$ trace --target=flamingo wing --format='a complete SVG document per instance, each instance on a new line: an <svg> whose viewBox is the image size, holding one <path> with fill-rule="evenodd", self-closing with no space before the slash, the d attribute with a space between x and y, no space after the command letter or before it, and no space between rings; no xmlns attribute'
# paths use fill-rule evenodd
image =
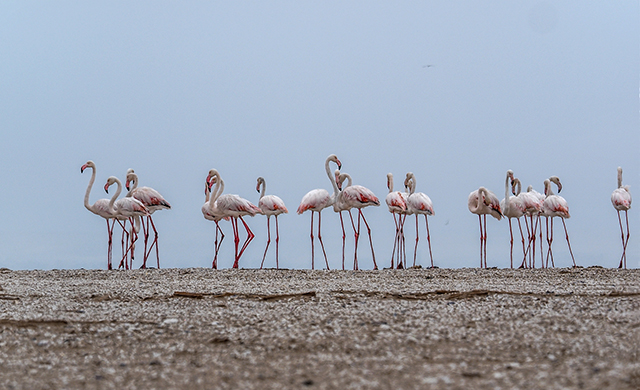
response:
<svg viewBox="0 0 640 390"><path fill-rule="evenodd" d="M263 212L268 213L289 213L282 199L277 196L273 195L266 195L261 198L259 202L258 206Z"/></svg>
<svg viewBox="0 0 640 390"><path fill-rule="evenodd" d="M345 202L350 205L354 207L362 207L372 205L378 206L380 204L379 200L372 191L363 186L357 185L353 185L345 188L342 192Z"/></svg>
<svg viewBox="0 0 640 390"><path fill-rule="evenodd" d="M319 211L328 206L331 205L331 198L327 190L321 189L316 189L311 191L310 191L303 197L301 202L297 210L297 213L300 214L307 210Z"/></svg>
<svg viewBox="0 0 640 390"><path fill-rule="evenodd" d="M421 192L411 194L407 200L408 207L415 213L425 214L430 215L434 215L432 203L429 197L425 194Z"/></svg>
<svg viewBox="0 0 640 390"><path fill-rule="evenodd" d="M618 210L624 211L625 210L629 210L631 206L631 195L627 188L623 187L614 190L611 196L611 201L614 207Z"/></svg>

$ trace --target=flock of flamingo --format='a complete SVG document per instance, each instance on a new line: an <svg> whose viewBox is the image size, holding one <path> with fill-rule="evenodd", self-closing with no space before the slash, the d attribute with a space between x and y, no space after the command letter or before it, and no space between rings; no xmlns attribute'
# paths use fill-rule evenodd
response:
<svg viewBox="0 0 640 390"><path fill-rule="evenodd" d="M513 240L512 218L517 220L521 238L523 256L519 268L536 268L536 240L539 239L540 267L555 267L552 249L554 217L560 217L574 268L576 264L571 248L565 220L570 217L567 200L552 191L552 183L556 185L558 193L563 189L560 180L556 175L544 181L544 195L529 186L526 192L521 192L521 181L508 169L505 182L505 198L500 202L494 193L483 187L469 194L468 207L471 213L478 215L480 228L480 266L486 268L486 241L487 237L486 218L488 214L499 220L503 217L508 218L510 233L510 261L513 269ZM109 177L104 187L106 193L114 183L118 187L110 199L100 199L90 206L89 196L96 177L96 166L92 160L81 166L81 172L88 168L93 170L84 198L84 205L90 211L106 220L108 235L108 269L112 269L112 237L116 221L122 228L122 256L118 268L132 269L138 232L142 228L144 237L143 268L147 268L147 261L154 247L159 269L158 233L151 215L157 210L170 209L170 204L155 190L149 187L138 187L138 178L133 169L128 169L125 188L129 191L124 198L118 199L122 191L122 182L114 176ZM234 268L238 268L240 258L255 236L242 216L267 215L267 241L260 268L262 268L271 242L270 217L274 216L276 229L275 248L276 268L279 268L279 242L278 215L289 212L281 198L274 195L265 195L266 183L264 178L258 177L256 189L260 194L258 206L237 195L223 194L224 182L217 169L210 169L205 182L205 202L202 207L203 217L216 223L213 268L218 268L218 253L225 235L219 225L220 220L230 221L233 229L235 250ZM366 226L373 262L373 268L378 269L369 225L363 213L364 207L380 205L380 201L371 190L359 185L354 185L349 174L341 172L342 165L337 156L332 154L325 160L325 170L333 188L333 195L324 189L312 189L303 198L297 210L298 215L311 210L311 268L315 268L314 214L317 213L317 237L321 247L327 269L329 265L321 234L321 211L331 206L339 214L342 230L342 269L345 269L345 250L346 234L342 211L348 212L355 242L353 269L359 269L357 253L361 222ZM412 260L415 267L419 235L419 216L424 215L431 265L434 267L427 216L435 215L430 197L421 192L416 192L416 176L409 171L404 180L404 191L394 191L393 174L387 174L388 193L385 200L396 227L390 268L407 268L404 224L408 215L416 215L416 238ZM628 211L631 206L631 195L628 186L622 186L622 168L618 167L618 186L611 195L611 201L618 214L622 240L622 253L619 268L626 267L626 250L629 238ZM543 237L541 217L545 217L547 250L545 258L543 250ZM246 238L240 247L239 221L246 231ZM520 220L521 216L525 220L526 240ZM625 212L626 232L623 226L621 211ZM149 244L150 228L154 233L153 241ZM355 221L351 209L358 209ZM330 163L338 167L331 173Z"/></svg>

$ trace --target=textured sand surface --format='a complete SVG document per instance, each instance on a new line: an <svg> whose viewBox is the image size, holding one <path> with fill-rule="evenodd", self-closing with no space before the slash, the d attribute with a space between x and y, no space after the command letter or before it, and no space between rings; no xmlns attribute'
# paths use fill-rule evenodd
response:
<svg viewBox="0 0 640 390"><path fill-rule="evenodd" d="M425 269L368 271L253 270L172 269L121 271L79 270L45 271L0 271L0 387L21 389L62 388L108 389L113 388L189 388L262 389L293 388L318 389L378 388L411 389L515 389L639 389L640 381L640 271L594 268L537 270Z"/></svg>

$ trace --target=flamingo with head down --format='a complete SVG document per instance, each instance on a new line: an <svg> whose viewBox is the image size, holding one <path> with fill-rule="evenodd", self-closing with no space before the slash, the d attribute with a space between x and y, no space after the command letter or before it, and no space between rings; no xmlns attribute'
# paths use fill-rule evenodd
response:
<svg viewBox="0 0 640 390"><path fill-rule="evenodd" d="M548 267L549 256L551 258L552 266L555 267L552 250L553 232L553 218L557 216L561 218L564 228L569 251L571 255L574 267L576 267L576 263L571 248L568 234L566 226L565 219L570 218L569 209L567 201L562 197L553 193L551 186L551 179L544 180L545 192L545 199L543 205L543 214L546 218L547 230L547 235L548 249L546 261L546 266ZM558 180L556 184L558 185L558 192L561 192L562 186ZM549 226L549 218L550 220L550 229Z"/></svg>

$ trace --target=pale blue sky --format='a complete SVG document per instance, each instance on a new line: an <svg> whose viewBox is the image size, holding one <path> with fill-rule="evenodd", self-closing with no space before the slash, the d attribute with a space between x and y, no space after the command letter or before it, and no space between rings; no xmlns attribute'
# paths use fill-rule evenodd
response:
<svg viewBox="0 0 640 390"><path fill-rule="evenodd" d="M137 170L141 184L156 188L170 201L174 209L156 213L163 267L209 267L212 260L214 225L202 218L203 184L209 168L220 170L228 191L257 202L256 177L266 177L268 193L280 195L291 212L281 218L281 267L310 268L309 214L294 214L303 195L313 188L331 188L322 166L327 155L336 153L356 183L367 186L383 200L387 192L385 174L393 172L398 180L408 171L416 173L418 190L430 195L437 215L430 219L435 263L441 267L476 267L479 262L478 218L467 211L467 194L483 185L503 198L505 173L511 168L524 184L542 191L542 181L553 174L561 177L572 216L567 225L578 265L617 266L621 250L617 218L609 199L616 184L616 168L621 165L632 192L640 191L639 132L640 15L638 1L523 1L309 2L7 1L0 3L0 203L4 206L0 229L0 266L15 269L106 268L106 223L81 205L90 173L80 174L80 165L92 158L99 169L91 200L108 197L101 188L111 174L123 179L128 167ZM394 223L385 206L367 210L379 263L388 266L393 240ZM488 265L508 267L508 222L489 220ZM332 267L339 266L341 237L337 215L330 208L323 213L323 233ZM258 267L266 239L265 217L247 219L256 236L239 265ZM640 266L640 221L636 207L630 214L629 267ZM230 267L234 259L230 224L222 223L227 236L222 249L221 267ZM557 265L571 265L562 233L554 241ZM371 268L370 256L363 241L361 268ZM428 264L427 245L420 245L420 264ZM268 253L267 265L274 265L274 253Z"/></svg>

